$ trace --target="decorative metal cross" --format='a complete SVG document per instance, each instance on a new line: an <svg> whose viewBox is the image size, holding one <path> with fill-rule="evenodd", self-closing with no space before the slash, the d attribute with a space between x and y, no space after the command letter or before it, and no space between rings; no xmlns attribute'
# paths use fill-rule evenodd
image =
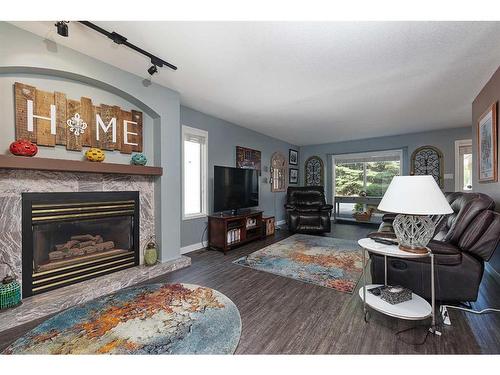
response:
<svg viewBox="0 0 500 375"><path fill-rule="evenodd" d="M78 136L83 133L87 127L87 123L82 120L80 115L79 113L75 113L73 117L67 120L67 124L69 128L69 130L75 134L75 136Z"/></svg>

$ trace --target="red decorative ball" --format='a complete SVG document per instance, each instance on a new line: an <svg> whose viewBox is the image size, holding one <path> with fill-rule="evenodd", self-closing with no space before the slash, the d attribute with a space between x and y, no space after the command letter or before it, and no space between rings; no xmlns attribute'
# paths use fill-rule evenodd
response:
<svg viewBox="0 0 500 375"><path fill-rule="evenodd" d="M11 143L10 147L10 151L13 155L20 156L27 156L31 157L36 155L38 151L38 149L37 145L28 140L24 139L20 139Z"/></svg>

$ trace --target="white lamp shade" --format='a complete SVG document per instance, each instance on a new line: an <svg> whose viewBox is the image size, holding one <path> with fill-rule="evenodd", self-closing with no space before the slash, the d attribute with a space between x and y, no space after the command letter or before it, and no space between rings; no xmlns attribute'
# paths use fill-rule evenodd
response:
<svg viewBox="0 0 500 375"><path fill-rule="evenodd" d="M444 195L432 176L424 175L426 176L395 176L388 187L378 207L379 210L387 212L414 215L438 215L449 214L453 212Z"/></svg>

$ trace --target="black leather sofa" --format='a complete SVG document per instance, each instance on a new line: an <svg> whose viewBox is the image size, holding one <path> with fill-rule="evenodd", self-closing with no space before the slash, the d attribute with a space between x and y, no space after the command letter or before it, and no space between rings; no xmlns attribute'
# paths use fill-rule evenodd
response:
<svg viewBox="0 0 500 375"><path fill-rule="evenodd" d="M326 203L323 186L312 186L310 187L288 187L287 194L287 203L285 204L286 216L288 227L291 232L308 233L327 233L331 231L331 226L330 217L333 206Z"/></svg>
<svg viewBox="0 0 500 375"><path fill-rule="evenodd" d="M484 263L490 259L499 243L500 235L500 214L494 211L494 202L489 196L479 193L470 193L454 192L444 194L454 212L442 219L438 225L434 238L428 246L434 254L435 264L435 277L436 299L445 302L457 302L476 301L480 284L484 270ZM428 300L431 296L430 275L430 257L413 259L404 259L388 258L388 283L392 285L404 285ZM371 275L374 283L384 283L384 257L377 255L371 254ZM396 214L388 214L383 216L383 222L378 232L371 233L370 236L384 236L395 237L390 227Z"/></svg>

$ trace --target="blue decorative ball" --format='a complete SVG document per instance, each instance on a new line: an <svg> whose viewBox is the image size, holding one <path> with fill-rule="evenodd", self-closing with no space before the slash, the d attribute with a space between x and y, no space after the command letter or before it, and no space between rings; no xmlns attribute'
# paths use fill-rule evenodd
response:
<svg viewBox="0 0 500 375"><path fill-rule="evenodd" d="M139 154L134 154L131 159L132 164L137 165L142 165L142 166L146 165L147 161L147 159L145 155L141 153L137 153Z"/></svg>

